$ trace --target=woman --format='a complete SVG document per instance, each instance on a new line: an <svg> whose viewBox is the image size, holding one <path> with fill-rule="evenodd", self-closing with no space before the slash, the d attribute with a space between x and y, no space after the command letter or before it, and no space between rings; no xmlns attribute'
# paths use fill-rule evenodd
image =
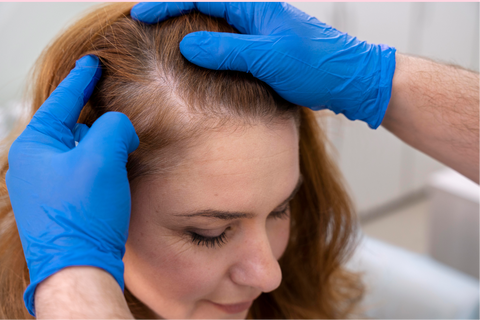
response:
<svg viewBox="0 0 480 320"><path fill-rule="evenodd" d="M110 111L121 111L130 119L140 140L139 148L129 156L127 167L132 197L131 221L125 255L125 297L135 318L215 318L238 317L265 318L345 318L351 314L362 293L359 278L343 269L342 264L351 251L355 236L355 222L350 203L341 183L340 174L326 152L326 139L318 125L313 112L285 101L264 83L245 73L205 70L186 61L177 47L187 33L203 30L223 32L238 32L223 20L192 13L155 25L145 25L129 18L131 4L111 4L95 9L69 28L45 50L36 65L31 94L33 114L66 76L78 58L90 54L98 56L104 67L103 76L77 122L90 126L103 114ZM0 219L5 229L0 239L0 270L2 318L31 318L23 304L22 295L29 283L29 275L5 186L1 192L4 199ZM7 173L8 165L5 156L1 174Z"/></svg>

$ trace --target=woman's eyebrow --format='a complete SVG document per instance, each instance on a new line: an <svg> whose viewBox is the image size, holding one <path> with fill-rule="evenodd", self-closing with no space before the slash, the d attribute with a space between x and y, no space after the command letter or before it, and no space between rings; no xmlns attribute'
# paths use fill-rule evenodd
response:
<svg viewBox="0 0 480 320"><path fill-rule="evenodd" d="M179 214L175 214L175 216L186 217L188 218L193 217L200 217L198 216L225 220L233 220L243 218L252 218L256 216L256 215L252 213L229 211L223 211L208 209L203 210L187 213ZM278 208L281 207L291 201L295 196L299 190L303 182L303 177L301 173L297 182L296 186L289 197L276 207Z"/></svg>

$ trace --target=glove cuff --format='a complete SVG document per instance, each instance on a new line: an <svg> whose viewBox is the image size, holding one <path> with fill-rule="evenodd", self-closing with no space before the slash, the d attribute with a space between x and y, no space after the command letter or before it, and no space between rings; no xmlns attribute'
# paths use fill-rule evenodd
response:
<svg viewBox="0 0 480 320"><path fill-rule="evenodd" d="M379 127L383 120L388 106L390 101L392 90L392 83L396 65L396 61L395 57L396 49L382 44L379 45L381 51L380 60L381 69L380 70L380 75L378 91L376 101L376 105L374 109L377 110L373 115L365 120L371 129L376 129Z"/></svg>

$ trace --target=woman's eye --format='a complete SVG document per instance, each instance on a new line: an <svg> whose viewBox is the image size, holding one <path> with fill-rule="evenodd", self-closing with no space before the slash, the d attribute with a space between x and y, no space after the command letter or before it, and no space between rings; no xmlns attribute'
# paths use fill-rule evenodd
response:
<svg viewBox="0 0 480 320"><path fill-rule="evenodd" d="M197 245L202 245L208 247L206 248L211 248L220 247L227 242L226 234L227 229L218 236L213 237L205 236L199 234L194 232L188 232L191 238L191 241ZM290 205L287 205L283 210L279 211L274 211L268 216L275 219L289 219L289 213Z"/></svg>
<svg viewBox="0 0 480 320"><path fill-rule="evenodd" d="M226 229L223 233L218 236L214 237L209 237L200 235L194 232L190 232L192 242L196 244L197 245L204 245L204 246L213 248L216 247L220 247L224 244L226 243Z"/></svg>
<svg viewBox="0 0 480 320"><path fill-rule="evenodd" d="M278 211L274 212L271 213L270 216L275 219L287 219L289 217L289 213L290 205L287 205L282 211Z"/></svg>

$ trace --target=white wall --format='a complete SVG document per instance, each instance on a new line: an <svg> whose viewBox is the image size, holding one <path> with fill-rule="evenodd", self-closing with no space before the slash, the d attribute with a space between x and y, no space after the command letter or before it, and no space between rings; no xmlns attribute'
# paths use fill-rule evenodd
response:
<svg viewBox="0 0 480 320"><path fill-rule="evenodd" d="M382 43L396 47L399 52L421 55L470 68L479 71L479 3L343 3L309 2L291 4L344 32L373 43ZM381 127L376 131L369 129L364 123L347 121L343 116L335 116L328 120L330 136L339 153L339 163L349 185L358 209L363 213L423 188L430 173L442 168L441 164L409 147ZM49 41L79 13L95 4L91 3L0 3L0 42L2 46L0 53L0 106L12 106L9 102L19 98L25 77L32 64Z"/></svg>
<svg viewBox="0 0 480 320"><path fill-rule="evenodd" d="M1 45L0 56L0 106L5 105L9 100L16 99L20 97L25 78L29 70L44 48L60 31L64 27L79 13L96 3L6 3L2 2L0 5L0 41Z"/></svg>

